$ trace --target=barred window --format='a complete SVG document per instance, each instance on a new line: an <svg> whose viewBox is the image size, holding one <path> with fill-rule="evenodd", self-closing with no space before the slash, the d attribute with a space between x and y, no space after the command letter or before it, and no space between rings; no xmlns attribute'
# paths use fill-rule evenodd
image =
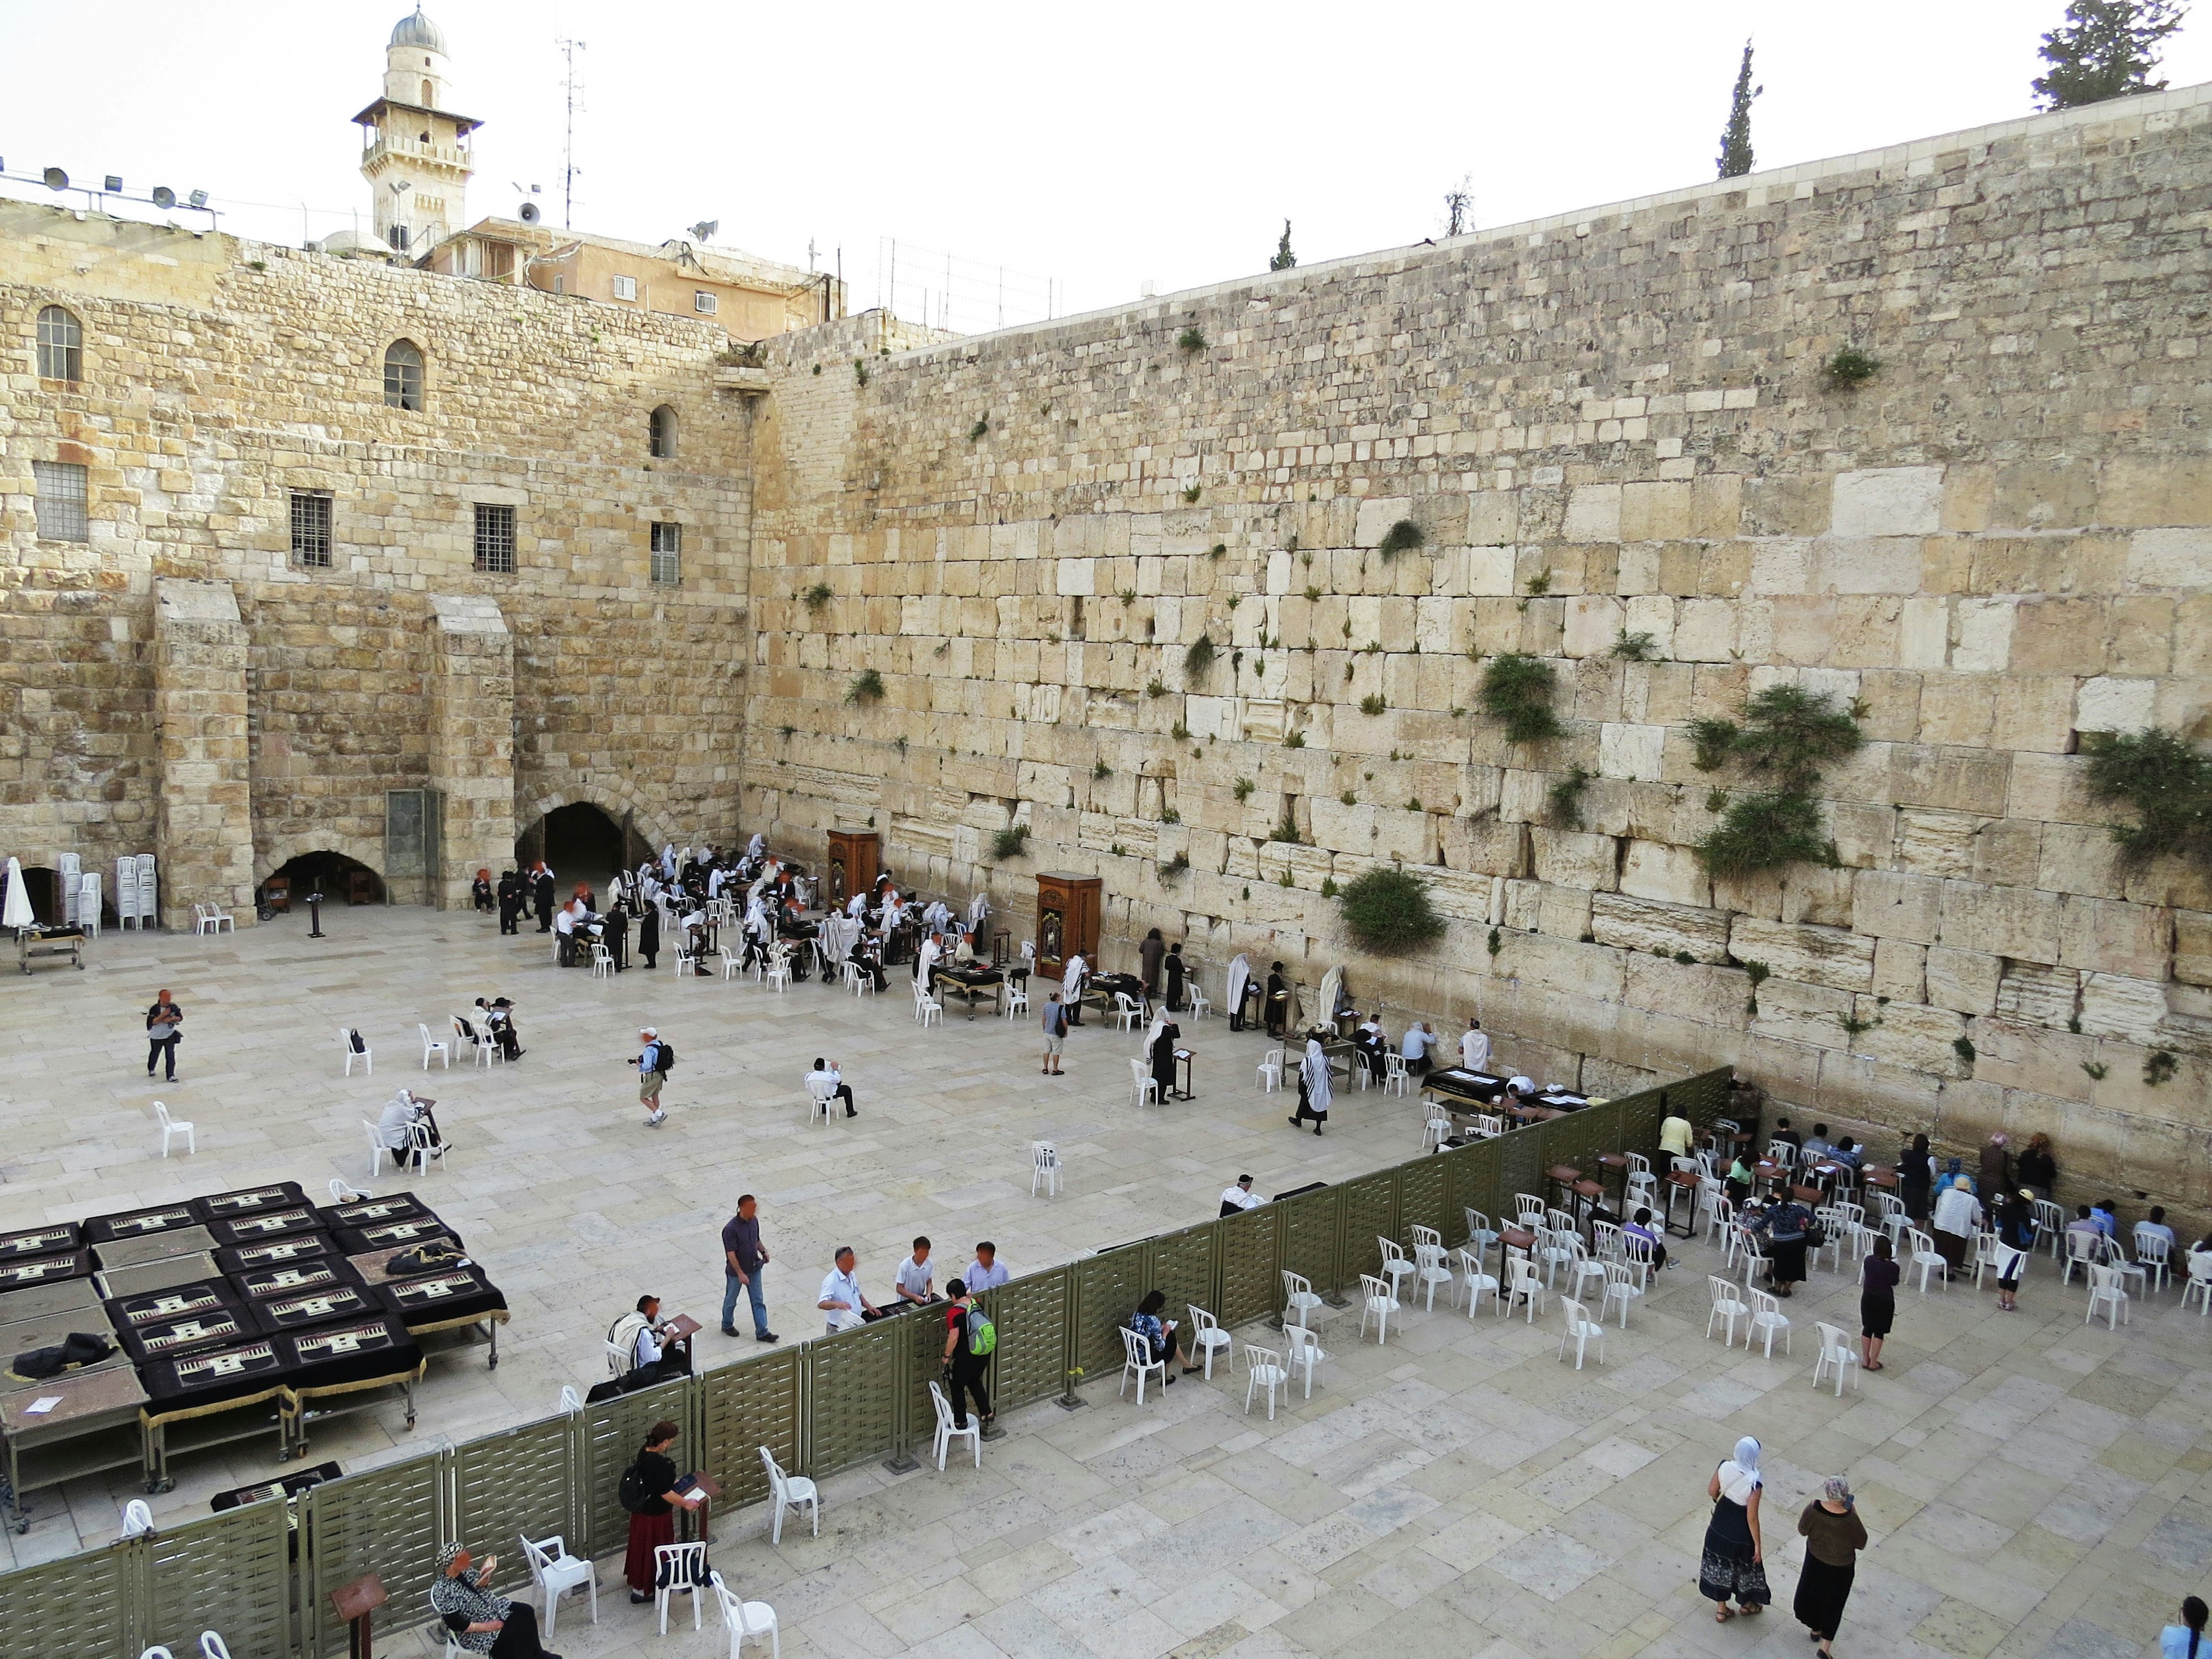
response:
<svg viewBox="0 0 2212 1659"><path fill-rule="evenodd" d="M388 407L417 412L423 408L423 360L421 351L411 341L402 339L391 343L384 358L384 398Z"/></svg>
<svg viewBox="0 0 2212 1659"><path fill-rule="evenodd" d="M516 570L515 509L506 504L478 503L475 504L474 568L480 572L511 574Z"/></svg>
<svg viewBox="0 0 2212 1659"><path fill-rule="evenodd" d="M612 295L617 301L635 301L637 296L636 281L634 276L618 274L612 276Z"/></svg>
<svg viewBox="0 0 2212 1659"><path fill-rule="evenodd" d="M673 585L680 582L681 525L671 522L654 522L651 527L651 581L655 584Z"/></svg>
<svg viewBox="0 0 2212 1659"><path fill-rule="evenodd" d="M695 290L694 301L695 313L711 316L718 312L718 296L710 291L703 290Z"/></svg>
<svg viewBox="0 0 2212 1659"><path fill-rule="evenodd" d="M37 373L40 379L74 382L82 380L82 337L80 321L69 311L60 307L46 307L40 312L37 320Z"/></svg>
<svg viewBox="0 0 2212 1659"><path fill-rule="evenodd" d="M292 490L289 498L291 562L295 568L329 568L332 562L332 527L333 498L330 491Z"/></svg>
<svg viewBox="0 0 2212 1659"><path fill-rule="evenodd" d="M33 466L36 486L36 517L38 535L42 540L88 542L88 474L85 465L33 460Z"/></svg>

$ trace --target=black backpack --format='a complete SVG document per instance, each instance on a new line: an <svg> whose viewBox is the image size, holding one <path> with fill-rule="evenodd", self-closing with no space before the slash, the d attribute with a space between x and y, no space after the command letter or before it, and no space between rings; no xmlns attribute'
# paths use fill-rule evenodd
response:
<svg viewBox="0 0 2212 1659"><path fill-rule="evenodd" d="M367 1053L367 1047L358 1030L355 1029L349 1031L350 1048L354 1053Z"/></svg>
<svg viewBox="0 0 2212 1659"><path fill-rule="evenodd" d="M657 1040L658 1050L654 1069L657 1073L665 1076L672 1072L676 1061L676 1056L672 1046L663 1040Z"/></svg>
<svg viewBox="0 0 2212 1659"><path fill-rule="evenodd" d="M633 1514L641 1513L653 1495L648 1491L641 1466L635 1461L624 1472L618 1485L617 1499L620 1505L625 1511Z"/></svg>

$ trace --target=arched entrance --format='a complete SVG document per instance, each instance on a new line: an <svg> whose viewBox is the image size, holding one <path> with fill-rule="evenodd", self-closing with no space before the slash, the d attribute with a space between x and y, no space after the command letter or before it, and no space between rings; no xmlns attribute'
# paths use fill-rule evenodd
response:
<svg viewBox="0 0 2212 1659"><path fill-rule="evenodd" d="M623 828L603 810L592 803L579 801L562 805L542 817L516 838L516 857L522 869L541 859L556 872L564 896L576 882L588 883L597 893L605 892L610 878L627 862Z"/></svg>
<svg viewBox="0 0 2212 1659"><path fill-rule="evenodd" d="M307 895L319 891L329 903L381 904L387 902L384 883L376 872L360 861L334 851L319 850L296 855L280 866L263 884L263 902L277 909L302 909Z"/></svg>

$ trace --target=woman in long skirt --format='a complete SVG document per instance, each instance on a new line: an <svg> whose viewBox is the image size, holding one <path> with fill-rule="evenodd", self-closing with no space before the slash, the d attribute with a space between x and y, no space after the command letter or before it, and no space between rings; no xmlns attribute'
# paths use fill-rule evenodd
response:
<svg viewBox="0 0 2212 1659"><path fill-rule="evenodd" d="M1828 1656L1854 1582L1856 1554L1868 1545L1868 1535L1847 1481L1838 1476L1826 1480L1822 1495L1805 1507L1796 1528L1808 1543L1793 1604L1793 1613L1820 1641L1819 1653Z"/></svg>
<svg viewBox="0 0 2212 1659"><path fill-rule="evenodd" d="M1747 1437L1738 1441L1732 1458L1721 1463L1708 1485L1708 1496L1715 1503L1704 1541L1699 1576L1699 1592L1717 1603L1716 1621L1723 1622L1738 1614L1762 1614L1771 1597L1764 1568L1759 1506L1763 1481L1759 1471L1760 1448L1758 1440Z"/></svg>

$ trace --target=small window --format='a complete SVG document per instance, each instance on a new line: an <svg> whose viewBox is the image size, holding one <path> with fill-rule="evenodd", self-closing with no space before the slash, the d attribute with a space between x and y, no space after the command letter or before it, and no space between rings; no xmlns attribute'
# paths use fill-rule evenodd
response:
<svg viewBox="0 0 2212 1659"><path fill-rule="evenodd" d="M82 380L82 340L81 323L70 312L60 307L45 307L37 318L37 370L40 379L72 382Z"/></svg>
<svg viewBox="0 0 2212 1659"><path fill-rule="evenodd" d="M292 490L289 495L290 550L293 567L305 568L330 568L332 562L332 529L333 498L330 491Z"/></svg>
<svg viewBox="0 0 2212 1659"><path fill-rule="evenodd" d="M421 82L421 101L423 106L434 108L436 101L436 91L432 81L426 79Z"/></svg>
<svg viewBox="0 0 2212 1659"><path fill-rule="evenodd" d="M617 275L612 277L612 297L617 301L634 301L637 296L636 279L632 276Z"/></svg>
<svg viewBox="0 0 2212 1659"><path fill-rule="evenodd" d="M681 526L676 523L655 521L651 527L651 582L661 585L676 585L681 581L680 567Z"/></svg>
<svg viewBox="0 0 2212 1659"><path fill-rule="evenodd" d="M475 508L474 567L479 572L511 574L516 570L514 507L506 504L477 503Z"/></svg>
<svg viewBox="0 0 2212 1659"><path fill-rule="evenodd" d="M397 340L387 349L384 362L384 397L388 407L418 412L423 406L423 358L419 349L410 340Z"/></svg>
<svg viewBox="0 0 2212 1659"><path fill-rule="evenodd" d="M411 234L408 226L402 224L394 224L388 228L384 238L388 246L396 252L404 252L408 250Z"/></svg>
<svg viewBox="0 0 2212 1659"><path fill-rule="evenodd" d="M88 542L87 468L82 465L36 461L33 463L36 488L36 517L38 535L42 540Z"/></svg>
<svg viewBox="0 0 2212 1659"><path fill-rule="evenodd" d="M648 427L649 454L655 459L673 459L677 453L677 422L675 412L670 405L657 406L650 414Z"/></svg>
<svg viewBox="0 0 2212 1659"><path fill-rule="evenodd" d="M694 302L695 313L704 315L714 315L718 309L718 297L714 294L705 290L695 290Z"/></svg>

